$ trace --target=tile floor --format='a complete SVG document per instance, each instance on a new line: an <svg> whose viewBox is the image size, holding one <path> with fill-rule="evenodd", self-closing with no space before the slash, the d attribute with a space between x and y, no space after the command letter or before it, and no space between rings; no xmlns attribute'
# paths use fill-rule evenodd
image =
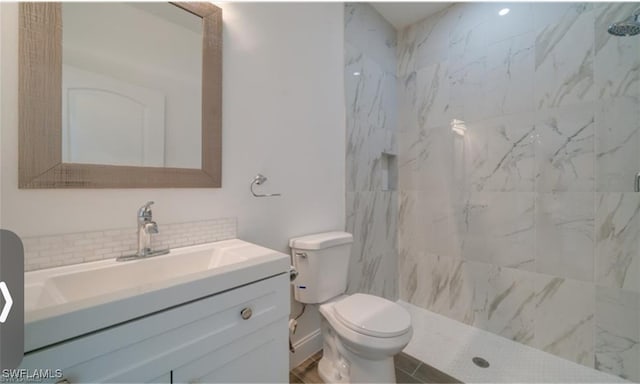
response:
<svg viewBox="0 0 640 384"><path fill-rule="evenodd" d="M396 377L397 383L459 383L461 382L406 354L402 353L395 357L395 361ZM290 373L289 378L290 384L310 384L323 383L317 371L317 365L322 356L322 350L295 368Z"/></svg>

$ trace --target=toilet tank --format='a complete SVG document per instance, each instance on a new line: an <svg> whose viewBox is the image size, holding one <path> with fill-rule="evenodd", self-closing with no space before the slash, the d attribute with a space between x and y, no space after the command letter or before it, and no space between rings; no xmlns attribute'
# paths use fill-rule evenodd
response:
<svg viewBox="0 0 640 384"><path fill-rule="evenodd" d="M344 293L346 289L350 254L353 238L350 233L342 232L324 232L290 239L289 243L294 267L299 273L294 283L294 294L296 301L303 303L321 303Z"/></svg>

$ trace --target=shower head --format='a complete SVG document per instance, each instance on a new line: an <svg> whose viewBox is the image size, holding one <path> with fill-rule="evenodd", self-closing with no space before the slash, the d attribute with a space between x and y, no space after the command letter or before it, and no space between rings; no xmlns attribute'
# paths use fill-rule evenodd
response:
<svg viewBox="0 0 640 384"><path fill-rule="evenodd" d="M613 35L618 36L634 36L640 34L640 10L637 10L632 16L627 19L623 21L611 24L608 28L608 32Z"/></svg>

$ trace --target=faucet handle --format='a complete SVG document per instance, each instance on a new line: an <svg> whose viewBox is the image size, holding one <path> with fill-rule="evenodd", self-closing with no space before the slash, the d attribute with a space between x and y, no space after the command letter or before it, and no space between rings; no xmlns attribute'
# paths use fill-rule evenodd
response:
<svg viewBox="0 0 640 384"><path fill-rule="evenodd" d="M146 204L139 208L138 213L138 217L143 218L151 218L152 216L152 212L150 208L151 205L154 204L154 201L148 201Z"/></svg>
<svg viewBox="0 0 640 384"><path fill-rule="evenodd" d="M159 233L159 230L156 222L154 221L149 221L144 224L143 228L146 234L155 234Z"/></svg>

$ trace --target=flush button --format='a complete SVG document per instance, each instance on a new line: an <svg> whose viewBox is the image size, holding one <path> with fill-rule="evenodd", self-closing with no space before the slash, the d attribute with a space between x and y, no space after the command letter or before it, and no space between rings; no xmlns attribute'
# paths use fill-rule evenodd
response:
<svg viewBox="0 0 640 384"><path fill-rule="evenodd" d="M247 320L252 317L252 312L251 308L247 308L249 307L245 308L240 312L242 319Z"/></svg>

